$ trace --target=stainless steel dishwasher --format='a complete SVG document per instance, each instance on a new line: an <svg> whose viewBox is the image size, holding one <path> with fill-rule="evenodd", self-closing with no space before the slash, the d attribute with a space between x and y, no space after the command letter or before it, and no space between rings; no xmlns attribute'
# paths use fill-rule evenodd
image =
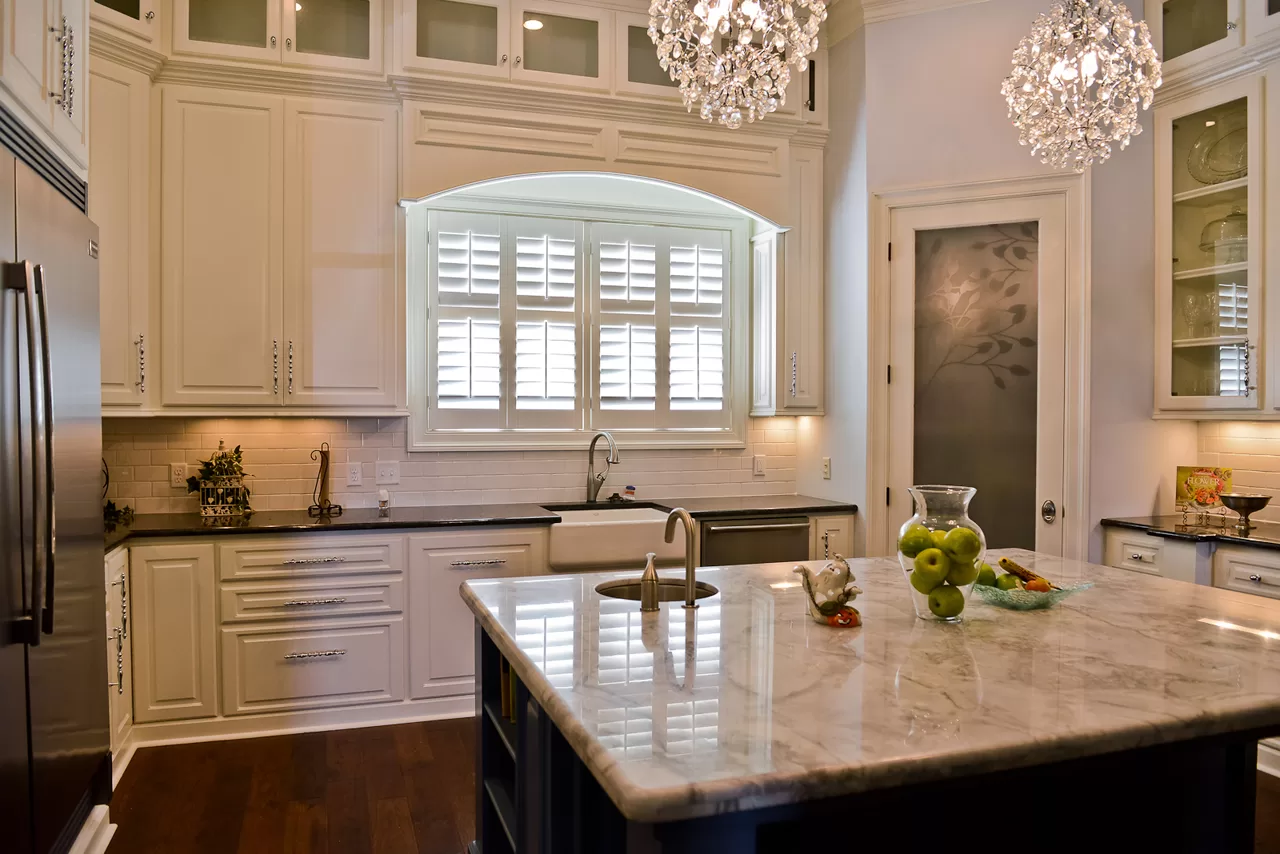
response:
<svg viewBox="0 0 1280 854"><path fill-rule="evenodd" d="M807 560L809 556L810 538L810 525L808 517L781 517L774 516L710 521L701 523L700 566L717 566Z"/></svg>

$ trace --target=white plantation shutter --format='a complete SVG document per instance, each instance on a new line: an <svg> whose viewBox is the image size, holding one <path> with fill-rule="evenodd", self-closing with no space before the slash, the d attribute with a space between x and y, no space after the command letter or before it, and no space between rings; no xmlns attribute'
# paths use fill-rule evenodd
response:
<svg viewBox="0 0 1280 854"><path fill-rule="evenodd" d="M656 330L654 326L625 323L620 325L602 325L599 331L600 404L602 409L627 410L654 410L656 405Z"/></svg>
<svg viewBox="0 0 1280 854"><path fill-rule="evenodd" d="M500 237L496 228L484 228L477 231L457 229L438 232L437 264L438 288L441 294L482 295L495 297L499 294Z"/></svg>
<svg viewBox="0 0 1280 854"><path fill-rule="evenodd" d="M670 384L671 406L672 410L720 410L723 403L723 332L716 327L672 327L670 341Z"/></svg>
<svg viewBox="0 0 1280 854"><path fill-rule="evenodd" d="M725 232L678 230L673 235L669 259L671 298L670 302L669 405L677 424L684 426L709 426L727 422L721 415L728 416L725 401L725 343L727 336L725 301L725 276L728 244Z"/></svg>
<svg viewBox="0 0 1280 854"><path fill-rule="evenodd" d="M500 326L496 320L484 320L468 317L454 320L440 319L438 329L438 394L440 407L452 409L498 409L500 402Z"/></svg>

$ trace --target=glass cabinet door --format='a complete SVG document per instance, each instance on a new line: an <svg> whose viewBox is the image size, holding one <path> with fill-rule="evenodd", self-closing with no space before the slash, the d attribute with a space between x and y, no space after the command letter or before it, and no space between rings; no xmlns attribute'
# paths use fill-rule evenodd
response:
<svg viewBox="0 0 1280 854"><path fill-rule="evenodd" d="M609 89L612 77L613 12L551 3L522 2L518 0L512 11L512 42L515 54L511 74L513 79L523 79L546 83L596 89Z"/></svg>
<svg viewBox="0 0 1280 854"><path fill-rule="evenodd" d="M1247 23L1246 40L1252 43L1265 39L1275 38L1280 28L1280 0L1247 0Z"/></svg>
<svg viewBox="0 0 1280 854"><path fill-rule="evenodd" d="M1259 82L1245 81L1217 88L1162 111L1157 117L1157 304L1161 308L1157 338L1168 346L1158 376L1160 409L1257 409L1261 328L1260 271L1260 130L1257 125Z"/></svg>
<svg viewBox="0 0 1280 854"><path fill-rule="evenodd" d="M103 22L127 31L143 42L150 42L157 38L156 23L156 0L93 0L90 10L92 20Z"/></svg>
<svg viewBox="0 0 1280 854"><path fill-rule="evenodd" d="M510 72L510 8L505 0L404 0L404 48L405 64L409 67L489 76L508 77Z"/></svg>
<svg viewBox="0 0 1280 854"><path fill-rule="evenodd" d="M381 71L382 3L377 0L283 0L282 19L284 40L282 59L289 64L375 71Z"/></svg>
<svg viewBox="0 0 1280 854"><path fill-rule="evenodd" d="M174 0L174 52L196 53L264 60L280 60L279 32L280 20L279 0Z"/></svg>
<svg viewBox="0 0 1280 854"><path fill-rule="evenodd" d="M1163 71L1166 78L1176 75L1178 71L1210 57L1241 47L1243 43L1243 0L1149 0L1146 4L1147 22L1152 32L1153 40L1164 64Z"/></svg>
<svg viewBox="0 0 1280 854"><path fill-rule="evenodd" d="M680 101L679 88L659 63L656 48L648 34L649 16L617 11L615 33L615 74L617 92L657 95Z"/></svg>

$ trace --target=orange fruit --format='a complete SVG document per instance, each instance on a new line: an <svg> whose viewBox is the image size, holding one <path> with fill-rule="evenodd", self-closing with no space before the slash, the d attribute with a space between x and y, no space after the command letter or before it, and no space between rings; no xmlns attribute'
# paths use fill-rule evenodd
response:
<svg viewBox="0 0 1280 854"><path fill-rule="evenodd" d="M1051 584L1045 579L1041 578L1037 578L1030 581L1025 584L1025 589L1029 591L1038 592L1049 592L1051 589Z"/></svg>

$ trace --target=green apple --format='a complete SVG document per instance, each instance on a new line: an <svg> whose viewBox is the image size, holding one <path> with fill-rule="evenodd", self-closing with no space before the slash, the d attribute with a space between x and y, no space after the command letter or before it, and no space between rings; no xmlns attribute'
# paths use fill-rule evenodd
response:
<svg viewBox="0 0 1280 854"><path fill-rule="evenodd" d="M942 583L950 569L951 564L950 560L944 552L934 547L923 551L915 558L913 571L911 575L912 586L923 593L927 593Z"/></svg>
<svg viewBox="0 0 1280 854"><path fill-rule="evenodd" d="M972 560L964 561L953 559L948 573L946 577L946 582L958 587L962 587L971 584L977 579L979 572L977 565Z"/></svg>
<svg viewBox="0 0 1280 854"><path fill-rule="evenodd" d="M952 557L960 561L974 561L981 550L981 542L975 531L969 528L961 526L952 529L946 533L944 540L944 548Z"/></svg>
<svg viewBox="0 0 1280 854"><path fill-rule="evenodd" d="M965 602L963 592L956 587L949 584L942 584L929 593L928 602L930 610L934 615L944 619L949 619L957 616L964 610Z"/></svg>
<svg viewBox="0 0 1280 854"><path fill-rule="evenodd" d="M914 558L922 551L931 547L933 543L929 530L922 524L916 523L909 526L900 539L898 545L899 551L907 557Z"/></svg>
<svg viewBox="0 0 1280 854"><path fill-rule="evenodd" d="M930 532L933 547L940 549L944 548L944 543L946 535L946 531L940 530L936 530Z"/></svg>
<svg viewBox="0 0 1280 854"><path fill-rule="evenodd" d="M1002 590L1016 589L1018 582L1018 578L1011 574L1001 574L996 580L996 586Z"/></svg>
<svg viewBox="0 0 1280 854"><path fill-rule="evenodd" d="M995 586L997 582L994 569L987 563L983 562L980 567L976 581L979 585L990 586Z"/></svg>

